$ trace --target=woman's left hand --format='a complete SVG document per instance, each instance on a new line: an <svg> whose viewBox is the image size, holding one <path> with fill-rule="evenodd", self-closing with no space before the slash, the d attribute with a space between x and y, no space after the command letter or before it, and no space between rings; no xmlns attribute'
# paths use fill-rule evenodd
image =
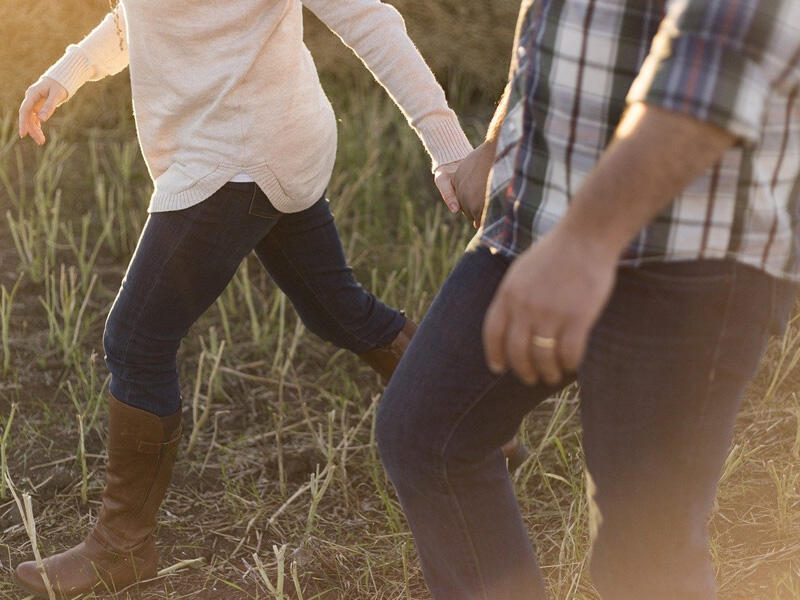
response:
<svg viewBox="0 0 800 600"><path fill-rule="evenodd" d="M49 77L42 77L28 88L23 101L19 109L19 137L24 138L27 134L40 146L47 141L42 129L42 123L49 120L56 108L68 100L68 91L64 86Z"/></svg>
<svg viewBox="0 0 800 600"><path fill-rule="evenodd" d="M453 183L453 178L461 161L455 161L443 165L439 165L434 172L434 182L441 195L443 200L451 213L457 214L461 209L455 190Z"/></svg>

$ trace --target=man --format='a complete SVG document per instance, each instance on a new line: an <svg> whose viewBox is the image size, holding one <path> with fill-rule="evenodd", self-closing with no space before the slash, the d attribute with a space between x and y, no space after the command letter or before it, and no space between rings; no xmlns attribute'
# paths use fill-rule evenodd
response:
<svg viewBox="0 0 800 600"><path fill-rule="evenodd" d="M488 171L493 166L480 232L439 293L384 395L377 423L380 454L394 483L416 541L426 581L436 599L490 599L545 598L545 588L499 450L533 406L573 380L579 381L592 543L591 572L603 599L694 600L715 598L706 525L743 388L756 369L769 335L784 327L798 277L800 173L800 4L794 0L525 0L521 8L508 87L483 144L463 162L452 182L467 217L480 218Z"/></svg>

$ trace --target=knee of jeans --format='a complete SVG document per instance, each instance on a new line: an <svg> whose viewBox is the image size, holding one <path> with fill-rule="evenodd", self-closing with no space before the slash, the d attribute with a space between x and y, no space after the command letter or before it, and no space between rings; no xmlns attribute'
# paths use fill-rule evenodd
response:
<svg viewBox="0 0 800 600"><path fill-rule="evenodd" d="M113 309L106 322L103 337L104 360L113 377L152 379L172 378L176 368L177 351L181 340L144 334L135 330L125 322L117 318Z"/></svg>
<svg viewBox="0 0 800 600"><path fill-rule="evenodd" d="M390 395L391 383L384 392L377 410L375 428L376 441L381 461L387 471L392 476L398 464L404 462L403 456L406 446L404 442L399 423L394 415L395 396Z"/></svg>
<svg viewBox="0 0 800 600"><path fill-rule="evenodd" d="M426 434L421 428L420 417L409 406L406 395L402 393L401 386L392 384L396 379L392 379L381 400L376 419L376 439L382 463L395 484L400 480L418 479L424 475L424 468L435 462L436 452L431 443L432 436Z"/></svg>

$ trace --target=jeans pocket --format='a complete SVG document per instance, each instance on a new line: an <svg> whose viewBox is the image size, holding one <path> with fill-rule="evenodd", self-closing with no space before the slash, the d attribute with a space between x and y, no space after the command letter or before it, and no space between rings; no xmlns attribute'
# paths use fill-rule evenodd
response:
<svg viewBox="0 0 800 600"><path fill-rule="evenodd" d="M731 261L693 261L680 263L654 263L639 267L623 267L618 270L617 282L611 298L596 328L610 341L622 348L632 340L645 343L645 339L654 335L663 342L681 348L716 336L726 317L732 292L736 287L737 273L736 264Z"/></svg>
<svg viewBox="0 0 800 600"><path fill-rule="evenodd" d="M658 285L686 286L690 288L731 283L735 278L736 262L728 260L694 260L692 261L660 262L646 263L640 266L626 268L635 278L646 284L650 283Z"/></svg>

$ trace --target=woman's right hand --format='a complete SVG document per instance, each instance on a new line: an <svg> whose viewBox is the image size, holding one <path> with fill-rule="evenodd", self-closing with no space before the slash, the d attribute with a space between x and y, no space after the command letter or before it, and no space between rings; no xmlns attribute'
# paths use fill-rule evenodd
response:
<svg viewBox="0 0 800 600"><path fill-rule="evenodd" d="M19 110L19 135L21 139L28 135L39 145L43 145L47 141L42 130L41 123L47 121L52 115L56 108L68 99L68 91L60 84L50 77L42 77L27 89L24 99Z"/></svg>

